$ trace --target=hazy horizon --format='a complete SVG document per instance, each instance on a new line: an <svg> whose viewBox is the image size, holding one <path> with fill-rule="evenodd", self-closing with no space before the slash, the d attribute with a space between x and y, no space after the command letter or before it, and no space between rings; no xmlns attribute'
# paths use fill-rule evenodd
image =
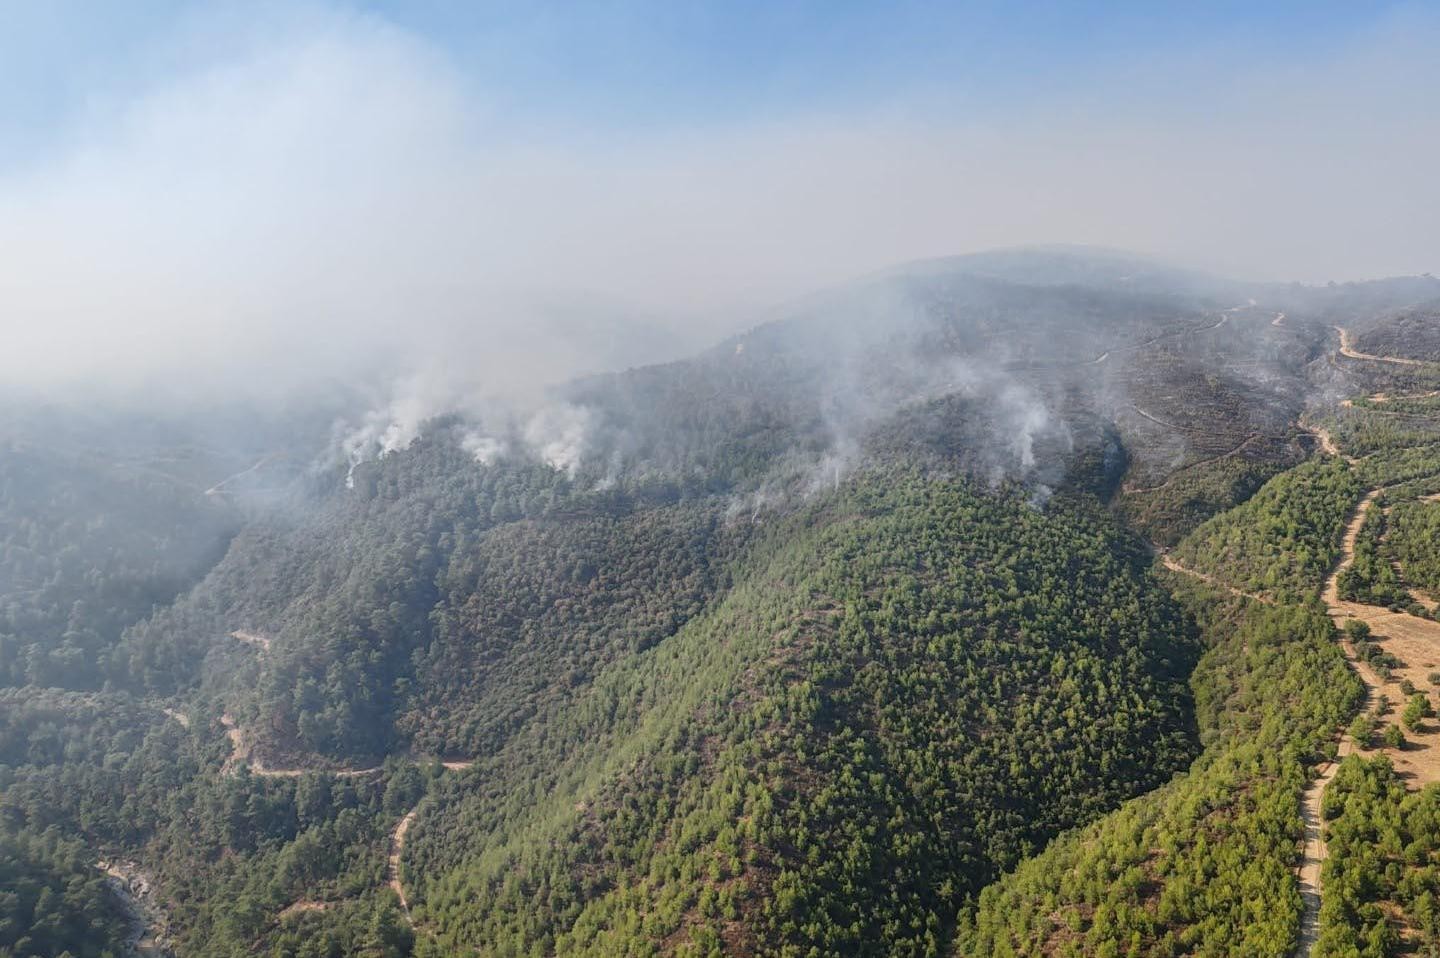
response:
<svg viewBox="0 0 1440 958"><path fill-rule="evenodd" d="M3 381L49 392L104 386L269 392L376 369L460 379L467 390L504 391L695 349L771 314L775 305L913 260L1053 242L1104 246L1241 279L1322 282L1430 272L1440 261L1433 223L1440 204L1429 162L1440 134L1418 121L1440 79L1433 51L1440 19L1422 6L1398 6L1360 16L1334 8L1169 23L1128 7L1100 18L1106 56L1087 57L1056 10L1002 17L905 8L888 19L794 3L774 27L795 46L761 44L738 14L648 16L646 4L612 4L568 20L554 11L473 13L379 5L197 5L149 4L106 43L63 25L65 14L14 10L10 79L34 82L76 66L38 105L0 100L0 251L8 265L0 290L9 343L0 361ZM711 32L741 31L744 57L709 63L697 51ZM995 50L981 51L968 18L984 20ZM1058 67L1041 82L1025 69L1046 56Z"/></svg>

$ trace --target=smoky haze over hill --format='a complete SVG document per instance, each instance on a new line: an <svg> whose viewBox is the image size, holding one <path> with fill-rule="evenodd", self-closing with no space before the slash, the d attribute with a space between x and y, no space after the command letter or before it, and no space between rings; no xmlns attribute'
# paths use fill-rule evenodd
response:
<svg viewBox="0 0 1440 958"><path fill-rule="evenodd" d="M181 402L237 396L264 402L335 381L392 394L379 399L438 409L476 395L512 394L571 377L682 356L765 318L767 308L896 262L1051 239L1129 247L1246 278L1319 281L1427 271L1440 257L1434 238L1433 128L1415 124L1436 84L1436 20L1418 11L1394 15L1301 75L1282 57L1260 62L1228 55L1136 62L1133 75L1091 78L1086 89L1019 108L887 105L661 131L594 129L564 135L507 124L446 53L380 18L316 9L239 24L233 15L196 16L154 53L180 67L102 91L44 147L0 169L0 303L7 337L0 367L5 383L60 394L129 392Z"/></svg>
<svg viewBox="0 0 1440 958"><path fill-rule="evenodd" d="M125 461L172 460L177 449L206 463L191 480L242 499L259 487L268 501L297 478L329 491L363 484L376 462L425 438L454 445L479 467L506 461L541 463L598 492L623 487L738 495L731 508L746 513L832 487L866 462L921 459L995 483L1022 482L1043 499L1087 459L1081 480L1110 490L1127 469L1135 486L1146 489L1177 470L1219 458L1285 463L1301 454L1296 423L1310 398L1325 394L1324 368L1312 369L1336 315L1355 325L1440 296L1440 283L1426 277L1320 288L1227 280L1107 249L1049 246L928 260L892 269L794 302L774 319L676 360L548 382L522 367L510 381L481 378L462 353L414 372L380 364L291 393L280 381L272 398L257 402L246 389L190 405L150 401L97 404L15 402L4 426L6 438ZM681 348L678 341L609 328L600 336L619 356ZM571 353L603 369L607 362L578 332L570 336ZM531 328L518 333L521 349L544 347L548 333ZM254 384L274 381L263 366ZM498 350L515 348L501 335Z"/></svg>
<svg viewBox="0 0 1440 958"><path fill-rule="evenodd" d="M1440 955L1440 724L1440 280L1434 91L1440 88L1440 13L1419 5L745 2L454 3L447 0L50 0L0 6L0 956L748 956L879 958Z"/></svg>
<svg viewBox="0 0 1440 958"><path fill-rule="evenodd" d="M1043 497L1078 471L1111 492L1121 476L1142 491L1200 463L1289 463L1304 451L1295 425L1308 399L1333 387L1312 365L1332 324L1437 298L1432 281L1298 289L1283 283L1426 271L1440 254L1425 214L1433 192L1417 98L1439 78L1429 50L1440 24L1420 12L1399 13L1324 53L1327 80L1228 52L1203 61L1140 59L1127 76L1091 75L1084 91L962 110L940 98L710 122L678 130L570 124L563 133L508 120L452 53L379 17L314 7L302 13L198 13L145 53L161 66L101 90L50 139L0 169L1 440L167 476L230 499L363 487L379 461L431 434L474 463L541 462L591 491L633 486L733 495L740 513L835 485L861 463L917 457L997 483L1020 480ZM1321 93L1353 115L1342 141L1311 105Z"/></svg>

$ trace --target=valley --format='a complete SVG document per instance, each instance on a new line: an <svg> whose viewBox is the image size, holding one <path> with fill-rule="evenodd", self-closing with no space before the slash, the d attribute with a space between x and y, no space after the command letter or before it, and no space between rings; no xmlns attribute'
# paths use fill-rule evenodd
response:
<svg viewBox="0 0 1440 958"><path fill-rule="evenodd" d="M0 44L0 958L1440 958L1440 232L1436 232L1440 4L767 3L124 0L8 5Z"/></svg>
<svg viewBox="0 0 1440 958"><path fill-rule="evenodd" d="M1429 550L1440 488L1440 376L1427 361L1360 348L1409 313L1410 282L1330 290L1241 284L1072 253L960 259L876 280L684 360L564 384L552 401L585 430L574 458L555 466L534 418L511 431L457 414L435 417L393 452L325 460L270 436L183 483L150 472L120 484L92 457L80 468L29 438L0 464L0 528L10 590L0 612L0 824L20 842L65 835L95 861L135 863L174 955L1046 955L1340 955L1356 935L1430 941L1415 878L1353 887L1354 816L1426 800L1440 771L1440 724L1432 714L1440 635L1428 598L1440 585L1440 558ZM94 906L133 928L137 909L97 886ZM52 856L25 851L27 867L62 875Z"/></svg>

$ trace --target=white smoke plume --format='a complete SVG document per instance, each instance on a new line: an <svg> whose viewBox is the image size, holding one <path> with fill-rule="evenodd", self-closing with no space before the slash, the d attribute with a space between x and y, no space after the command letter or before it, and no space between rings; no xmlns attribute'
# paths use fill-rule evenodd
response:
<svg viewBox="0 0 1440 958"><path fill-rule="evenodd" d="M492 465L510 452L510 445L502 439L473 430L466 433L462 441L462 447L480 464L486 466Z"/></svg>
<svg viewBox="0 0 1440 958"><path fill-rule="evenodd" d="M545 407L531 417L524 427L523 436L526 448L551 467L573 475L579 466L586 451L592 416L588 408L568 404Z"/></svg>
<svg viewBox="0 0 1440 958"><path fill-rule="evenodd" d="M354 488L354 472L360 464L408 449L437 418L457 415L464 423L459 439L461 447L481 465L492 465L505 457L518 456L536 460L573 476L591 447L596 416L588 407L561 401L483 395L465 389L438 374L403 377L392 384L390 396L359 416L358 421L337 423L332 454L347 465L346 487Z"/></svg>

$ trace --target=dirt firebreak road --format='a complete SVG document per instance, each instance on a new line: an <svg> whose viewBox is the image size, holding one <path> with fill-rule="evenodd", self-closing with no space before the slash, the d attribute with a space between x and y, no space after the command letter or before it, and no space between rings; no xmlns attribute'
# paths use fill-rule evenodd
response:
<svg viewBox="0 0 1440 958"><path fill-rule="evenodd" d="M1354 619L1369 624L1375 642L1402 663L1384 680L1359 658L1349 641L1341 642L1349 662L1366 687L1365 710L1374 711L1382 696L1394 705L1407 700L1401 684L1408 682L1421 689L1430 686L1429 675L1440 667L1440 622L1344 599L1339 594L1339 577L1354 561L1356 544L1361 529L1383 488L1368 491L1354 510L1344 533L1341 559L1323 586L1322 599L1337 626ZM1340 738L1337 756L1305 790L1302 800L1305 839L1299 876L1304 908L1296 955L1308 958L1317 939L1322 892L1321 875L1327 853L1322 814L1325 790L1333 779L1340 760L1356 751L1357 745L1347 733ZM1408 788L1415 789L1440 780L1440 725L1433 717L1408 734L1408 741L1399 749L1382 749ZM1338 326L1341 354L1354 359L1409 366L1428 365L1405 357L1372 355L1355 350L1350 332ZM1341 453L1330 434L1316 428L1324 452L1337 456ZM1383 402L1395 397L1381 393L1371 397L1371 402ZM1353 467L1356 460L1346 457Z"/></svg>
<svg viewBox="0 0 1440 958"><path fill-rule="evenodd" d="M1384 680L1362 660L1348 640L1341 643L1348 661L1366 687L1365 711L1374 711L1383 697L1394 707L1408 698L1401 685L1408 682L1421 689L1430 685L1429 674L1440 670L1440 622L1340 598L1339 579L1354 561L1356 545L1361 528L1383 489L1369 489L1350 516L1344 533L1340 560L1324 583L1321 598L1337 626L1354 619L1368 623L1373 633L1372 640L1402 663ZM1358 751L1358 744L1346 733L1340 738L1335 759L1325 765L1303 792L1301 810L1304 827L1304 843L1298 876L1304 907L1296 955L1308 958L1318 936L1323 862L1327 856L1322 813L1325 791L1345 757ZM1416 789L1440 780L1440 722L1432 718L1407 733L1407 741L1400 749L1382 748L1373 751L1387 756L1408 788ZM1171 571L1190 576L1254 601L1271 602L1267 597L1236 589L1203 572L1186 567L1169 555L1160 555L1161 563ZM1330 434L1320 427L1304 427L1319 437L1321 449L1328 455L1343 456ZM1359 356L1389 362L1390 357ZM1357 460L1344 456L1353 468Z"/></svg>
<svg viewBox="0 0 1440 958"><path fill-rule="evenodd" d="M1357 537L1381 490L1368 491L1352 515L1344 535L1341 560L1327 580L1321 597L1337 626L1355 618L1368 624L1373 632L1373 641L1401 662L1384 680L1359 658L1349 641L1341 642L1348 661L1366 686L1365 710L1373 710L1382 696L1394 707L1408 698L1401 685L1407 681L1419 689L1429 686L1429 674L1440 669L1440 622L1340 598L1338 579L1354 560ZM1336 757L1306 789L1301 805L1307 831L1299 875L1305 909L1297 955L1308 956L1316 939L1321 895L1321 870L1327 854L1322 817L1325 790L1333 778L1340 759L1356 751L1357 745L1347 733L1341 737ZM1432 718L1407 734L1407 742L1399 749L1386 748L1374 750L1387 756L1408 788L1416 789L1440 780L1440 723Z"/></svg>
<svg viewBox="0 0 1440 958"><path fill-rule="evenodd" d="M293 778L312 772L340 777L359 777L380 773L384 766L342 769L326 768L321 766L287 767L280 768L267 766L254 755L242 730L230 714L226 713L221 716L221 723L232 746L232 754L227 763L228 770L235 773L243 763L251 774L264 777ZM409 901L402 884L401 865L407 834L419 811L418 803L400 819L391 834L387 856L386 883L395 893L407 920L413 924ZM463 771L474 763L470 760L441 760L440 765L448 771ZM289 906L290 911L325 908L326 902L301 901Z"/></svg>

